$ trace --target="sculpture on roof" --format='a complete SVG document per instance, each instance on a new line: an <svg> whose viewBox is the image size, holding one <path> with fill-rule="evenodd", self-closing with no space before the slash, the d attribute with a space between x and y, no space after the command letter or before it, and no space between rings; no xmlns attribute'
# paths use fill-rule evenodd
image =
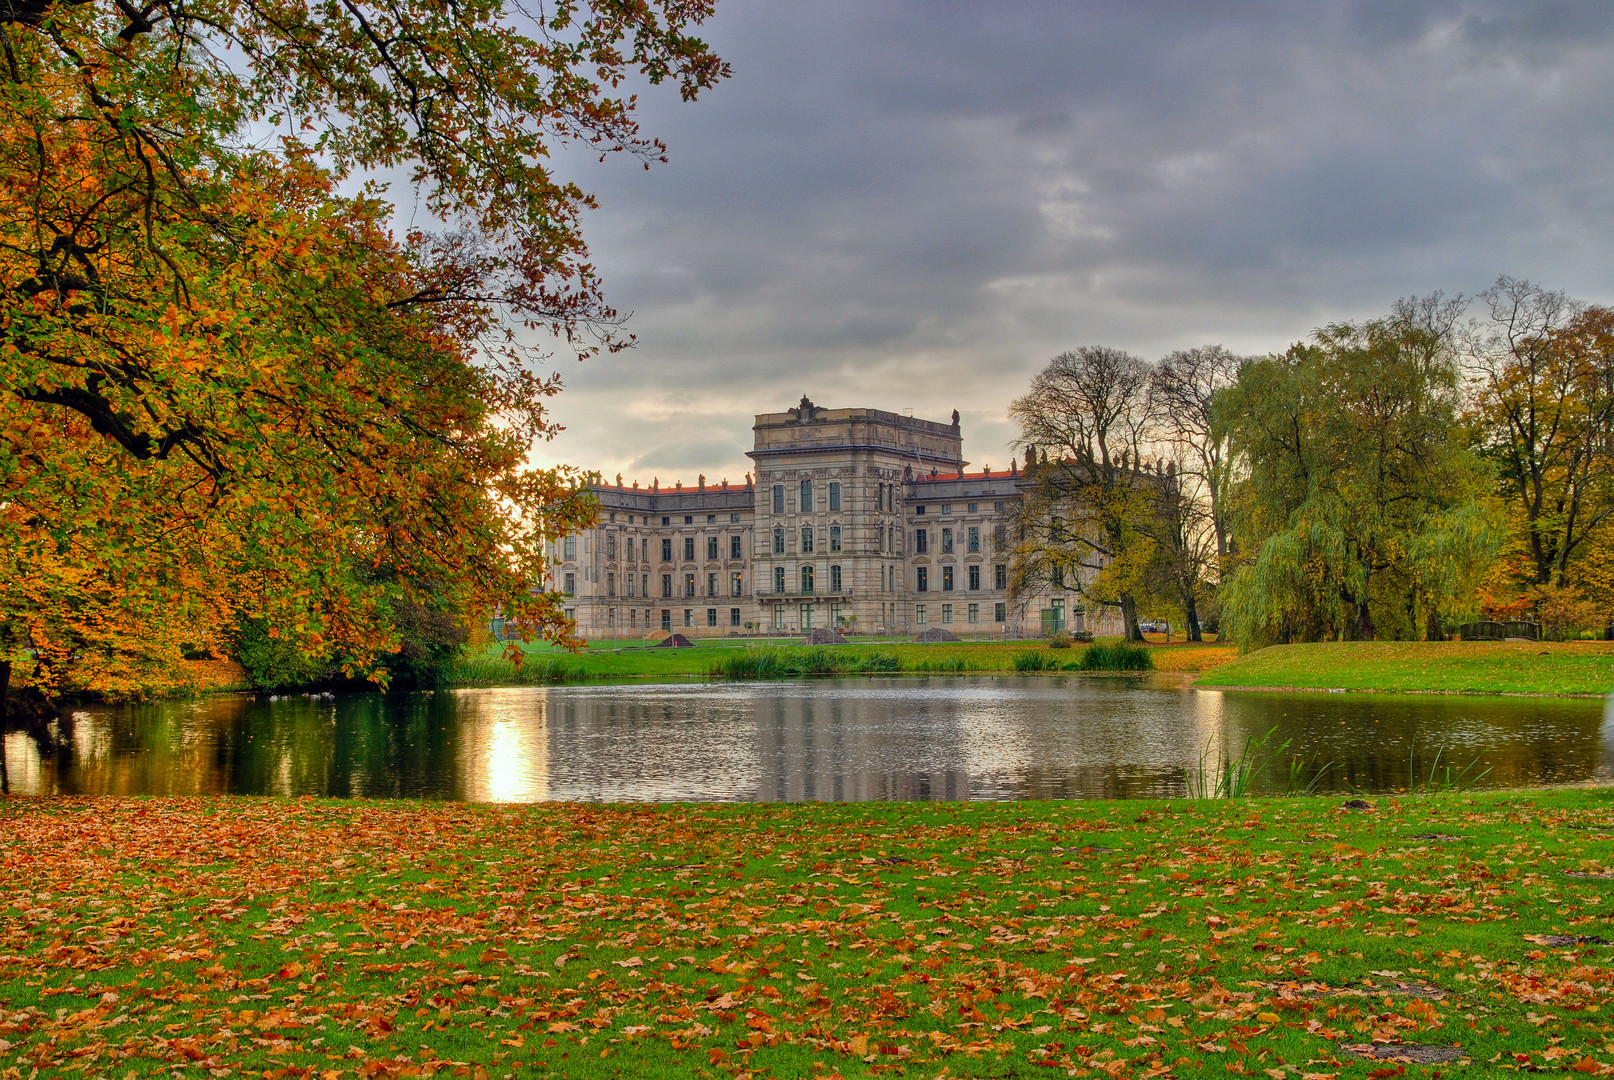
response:
<svg viewBox="0 0 1614 1080"><path fill-rule="evenodd" d="M706 479L705 474L698 474L698 490L704 491Z"/></svg>
<svg viewBox="0 0 1614 1080"><path fill-rule="evenodd" d="M958 410L954 409L951 416L951 423L954 428L958 428L960 425L960 414Z"/></svg>
<svg viewBox="0 0 1614 1080"><path fill-rule="evenodd" d="M620 472L616 474L616 487L620 490L623 486L623 478Z"/></svg>

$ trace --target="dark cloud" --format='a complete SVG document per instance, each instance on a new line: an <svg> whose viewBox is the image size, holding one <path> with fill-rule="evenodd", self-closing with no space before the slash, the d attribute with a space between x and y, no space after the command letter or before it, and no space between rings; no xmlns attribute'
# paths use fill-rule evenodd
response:
<svg viewBox="0 0 1614 1080"><path fill-rule="evenodd" d="M565 369L569 388L555 406L567 429L545 452L610 473L742 475L752 413L783 409L805 392L824 405L865 404L940 418L959 407L971 459L1007 462L1005 407L1047 357L1083 342L1106 342L1148 355L1215 340L1241 351L1280 349L1325 321L1380 312L1401 294L1479 290L1504 271L1599 301L1614 297L1614 116L1614 4L1537 2L1321 3L796 3L724 0L706 35L734 66L735 78L691 105L658 88L643 89L645 127L668 141L672 163L646 171L581 155L561 159L602 201L586 223L597 263L641 343L634 351Z"/></svg>

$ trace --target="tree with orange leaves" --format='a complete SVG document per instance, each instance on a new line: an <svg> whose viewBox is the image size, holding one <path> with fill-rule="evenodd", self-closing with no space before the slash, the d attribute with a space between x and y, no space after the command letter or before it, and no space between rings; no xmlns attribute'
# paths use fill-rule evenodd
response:
<svg viewBox="0 0 1614 1080"><path fill-rule="evenodd" d="M592 513L576 470L529 467L531 443L554 434L545 406L560 382L534 373L530 340L545 335L581 356L629 344L603 295L578 228L588 193L552 173L547 154L559 142L658 161L664 148L639 132L625 79L673 80L688 99L726 75L726 68L691 31L711 13L710 0L650 0L528 10L493 0L159 0L109 3L0 1L0 679L131 694L165 686L184 647L217 647L237 619L250 616L309 649L341 654L350 672L384 677L377 660L396 645L392 609L422 603L468 618L498 607L523 631L571 641L555 597L540 593L547 540L583 526ZM433 224L398 238L387 229L393 208L367 173L403 170Z"/></svg>

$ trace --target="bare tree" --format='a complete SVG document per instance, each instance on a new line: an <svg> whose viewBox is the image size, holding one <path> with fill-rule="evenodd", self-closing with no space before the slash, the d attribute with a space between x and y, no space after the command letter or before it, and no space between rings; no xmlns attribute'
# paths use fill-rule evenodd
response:
<svg viewBox="0 0 1614 1080"><path fill-rule="evenodd" d="M1010 414L1020 425L1022 434L1016 444L1027 450L1026 496L1022 501L1014 589L1019 594L1042 584L1061 583L1066 573L1071 574L1070 586L1095 603L1121 608L1128 640L1141 641L1135 595L1125 584L1127 563L1139 553L1133 521L1148 474L1142 467L1142 452L1149 435L1149 364L1128 352L1103 346L1084 346L1057 356L1033 379L1030 391L1011 405Z"/></svg>
<svg viewBox="0 0 1614 1080"><path fill-rule="evenodd" d="M1228 496L1234 459L1228 448L1227 426L1216 421L1214 403L1217 393L1236 383L1241 366L1248 361L1217 344L1170 352L1153 371L1149 389L1151 414L1160 437L1171 445L1173 457L1177 458L1185 489L1206 500L1218 560L1225 560L1229 552Z"/></svg>

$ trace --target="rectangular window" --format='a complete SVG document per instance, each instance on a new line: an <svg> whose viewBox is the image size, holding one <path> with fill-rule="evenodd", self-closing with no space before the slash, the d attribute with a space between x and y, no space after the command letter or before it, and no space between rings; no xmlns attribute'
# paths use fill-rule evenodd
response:
<svg viewBox="0 0 1614 1080"><path fill-rule="evenodd" d="M716 523L716 514L708 514L706 519L708 523Z"/></svg>
<svg viewBox="0 0 1614 1080"><path fill-rule="evenodd" d="M641 590L640 595L646 598L650 596L648 583L650 576L647 572L646 574L641 575Z"/></svg>
<svg viewBox="0 0 1614 1080"><path fill-rule="evenodd" d="M914 609L915 613L915 622L922 625L928 623L928 613L926 604L917 604Z"/></svg>
<svg viewBox="0 0 1614 1080"><path fill-rule="evenodd" d="M993 531L993 537L994 551L1001 552L1006 548L1006 526L1002 525L996 525Z"/></svg>
<svg viewBox="0 0 1614 1080"><path fill-rule="evenodd" d="M707 559L714 561L718 559L719 541L716 536L707 537Z"/></svg>
<svg viewBox="0 0 1614 1080"><path fill-rule="evenodd" d="M916 568L916 583L917 591L923 592L928 591L928 568L920 566Z"/></svg>
<svg viewBox="0 0 1614 1080"><path fill-rule="evenodd" d="M707 596L718 596L718 574L714 572L707 574Z"/></svg>
<svg viewBox="0 0 1614 1080"><path fill-rule="evenodd" d="M692 537L685 537L683 547L683 557L685 561L693 561L695 558L695 539Z"/></svg>
<svg viewBox="0 0 1614 1080"><path fill-rule="evenodd" d="M928 550L928 530L924 529L917 529L915 532L915 554L925 554Z"/></svg>
<svg viewBox="0 0 1614 1080"><path fill-rule="evenodd" d="M576 538L573 536L566 536L563 541L563 560L568 561L576 560Z"/></svg>
<svg viewBox="0 0 1614 1080"><path fill-rule="evenodd" d="M1006 589L1006 565L999 564L994 567L994 589L1000 591Z"/></svg>
<svg viewBox="0 0 1614 1080"><path fill-rule="evenodd" d="M631 598L635 595L635 576L631 573L625 575L626 595Z"/></svg>
<svg viewBox="0 0 1614 1080"><path fill-rule="evenodd" d="M662 574L662 598L670 598L672 595L672 574Z"/></svg>
<svg viewBox="0 0 1614 1080"><path fill-rule="evenodd" d="M773 612L773 624L775 631L785 629L785 611L783 605L775 605Z"/></svg>
<svg viewBox="0 0 1614 1080"><path fill-rule="evenodd" d="M968 504L968 512L972 514L978 512L978 504L973 502Z"/></svg>
<svg viewBox="0 0 1614 1080"><path fill-rule="evenodd" d="M661 612L661 628L664 630L672 630L671 615L670 610L664 609Z"/></svg>
<svg viewBox="0 0 1614 1080"><path fill-rule="evenodd" d="M829 482L829 495L828 493L829 504L828 509L832 512L837 512L841 510L841 486L839 482Z"/></svg>
<svg viewBox="0 0 1614 1080"><path fill-rule="evenodd" d="M799 491L799 503L798 512L803 513L810 513L813 509L813 482L809 479L800 480Z"/></svg>
<svg viewBox="0 0 1614 1080"><path fill-rule="evenodd" d="M924 505L920 505L915 507L914 513L917 515L924 515L926 511L926 507Z"/></svg>
<svg viewBox="0 0 1614 1080"><path fill-rule="evenodd" d="M564 576L563 592L567 595L575 595L575 583L576 577L575 573L567 572Z"/></svg>
<svg viewBox="0 0 1614 1080"><path fill-rule="evenodd" d="M953 621L953 604L943 604L941 607L941 623L950 625Z"/></svg>
<svg viewBox="0 0 1614 1080"><path fill-rule="evenodd" d="M684 523L687 525L693 523L693 515L685 515L684 519Z"/></svg>
<svg viewBox="0 0 1614 1080"><path fill-rule="evenodd" d="M575 623L576 617L576 610L573 608L566 608L563 613L566 620Z"/></svg>
<svg viewBox="0 0 1614 1080"><path fill-rule="evenodd" d="M954 591L954 567L950 565L942 567L942 591Z"/></svg>
<svg viewBox="0 0 1614 1080"><path fill-rule="evenodd" d="M978 623L980 607L979 603L970 603L967 609L967 621L972 624Z"/></svg>
<svg viewBox="0 0 1614 1080"><path fill-rule="evenodd" d="M731 595L737 597L742 595L743 576L741 572L735 572L731 574Z"/></svg>
<svg viewBox="0 0 1614 1080"><path fill-rule="evenodd" d="M606 534L606 558L610 560L616 559L617 538L615 532Z"/></svg>
<svg viewBox="0 0 1614 1080"><path fill-rule="evenodd" d="M942 553L947 554L952 553L954 549L953 540L953 528L943 528L941 531L941 547Z"/></svg>
<svg viewBox="0 0 1614 1080"><path fill-rule="evenodd" d="M772 488L772 512L776 515L780 515L784 513L784 485L774 485Z"/></svg>
<svg viewBox="0 0 1614 1080"><path fill-rule="evenodd" d="M802 605L801 610L801 629L804 631L812 629L813 609L812 605Z"/></svg>
<svg viewBox="0 0 1614 1080"><path fill-rule="evenodd" d="M741 608L731 608L729 611L729 625L732 627L739 627L741 624Z"/></svg>
<svg viewBox="0 0 1614 1080"><path fill-rule="evenodd" d="M1052 587L1055 589L1065 589L1064 574L1064 567L1055 565L1052 569Z"/></svg>
<svg viewBox="0 0 1614 1080"><path fill-rule="evenodd" d="M876 526L876 536L877 552L883 553L885 549L885 530Z"/></svg>
<svg viewBox="0 0 1614 1080"><path fill-rule="evenodd" d="M672 544L672 540L668 538L664 538L661 542L661 561L665 563L673 561Z"/></svg>
<svg viewBox="0 0 1614 1080"><path fill-rule="evenodd" d="M738 523L740 520L740 514L736 512L737 513L731 513L730 518L731 523Z"/></svg>
<svg viewBox="0 0 1614 1080"><path fill-rule="evenodd" d="M980 532L979 527L971 526L968 530L968 537L967 550L972 553L978 553L980 550Z"/></svg>
<svg viewBox="0 0 1614 1080"><path fill-rule="evenodd" d="M1002 623L1006 621L1006 603L1002 602L998 602L994 604L994 622L998 623Z"/></svg>
<svg viewBox="0 0 1614 1080"><path fill-rule="evenodd" d="M607 572L607 596L612 597L616 596L616 574L613 572Z"/></svg>
<svg viewBox="0 0 1614 1080"><path fill-rule="evenodd" d="M998 501L993 504L994 508L994 512L1003 512L1005 505L1002 501Z"/></svg>
<svg viewBox="0 0 1614 1080"><path fill-rule="evenodd" d="M666 526L670 524L670 517L665 515L661 517L661 525Z"/></svg>
<svg viewBox="0 0 1614 1080"><path fill-rule="evenodd" d="M738 535L734 535L730 537L730 558L735 560L742 558L742 538Z"/></svg>
<svg viewBox="0 0 1614 1080"><path fill-rule="evenodd" d="M941 513L944 515L950 515L952 512L952 508L951 504L943 504L941 508Z"/></svg>
<svg viewBox="0 0 1614 1080"><path fill-rule="evenodd" d="M684 594L685 597L691 597L695 596L696 579L693 573L685 573Z"/></svg>
<svg viewBox="0 0 1614 1080"><path fill-rule="evenodd" d="M810 566L800 567L800 582L802 594L811 594L815 591L814 584L814 567Z"/></svg>
<svg viewBox="0 0 1614 1080"><path fill-rule="evenodd" d="M978 591L980 588L980 565L972 565L968 567L968 587L970 591Z"/></svg>
<svg viewBox="0 0 1614 1080"><path fill-rule="evenodd" d="M839 564L830 566L830 588L832 592L839 593L842 589L842 568Z"/></svg>
<svg viewBox="0 0 1614 1080"><path fill-rule="evenodd" d="M783 528L776 527L773 531L773 552L776 554L785 554L785 534Z"/></svg>
<svg viewBox="0 0 1614 1080"><path fill-rule="evenodd" d="M814 539L812 525L801 526L801 552L806 553L812 553L814 550Z"/></svg>
<svg viewBox="0 0 1614 1080"><path fill-rule="evenodd" d="M683 609L683 625L686 627L691 627L694 625L693 620L693 609Z"/></svg>
<svg viewBox="0 0 1614 1080"><path fill-rule="evenodd" d="M777 594L783 594L786 588L785 581L785 568L776 566L774 569L774 592Z"/></svg>
<svg viewBox="0 0 1614 1080"><path fill-rule="evenodd" d="M841 526L834 525L829 527L829 549L831 553L841 552Z"/></svg>
<svg viewBox="0 0 1614 1080"><path fill-rule="evenodd" d="M616 624L616 608L612 608L608 610L608 627L615 629Z"/></svg>
<svg viewBox="0 0 1614 1080"><path fill-rule="evenodd" d="M637 609L633 609L629 608L630 627L637 627L638 623L637 616Z"/></svg>
<svg viewBox="0 0 1614 1080"><path fill-rule="evenodd" d="M714 608L709 608L706 613L707 617L707 627L716 627L718 624L718 609Z"/></svg>

